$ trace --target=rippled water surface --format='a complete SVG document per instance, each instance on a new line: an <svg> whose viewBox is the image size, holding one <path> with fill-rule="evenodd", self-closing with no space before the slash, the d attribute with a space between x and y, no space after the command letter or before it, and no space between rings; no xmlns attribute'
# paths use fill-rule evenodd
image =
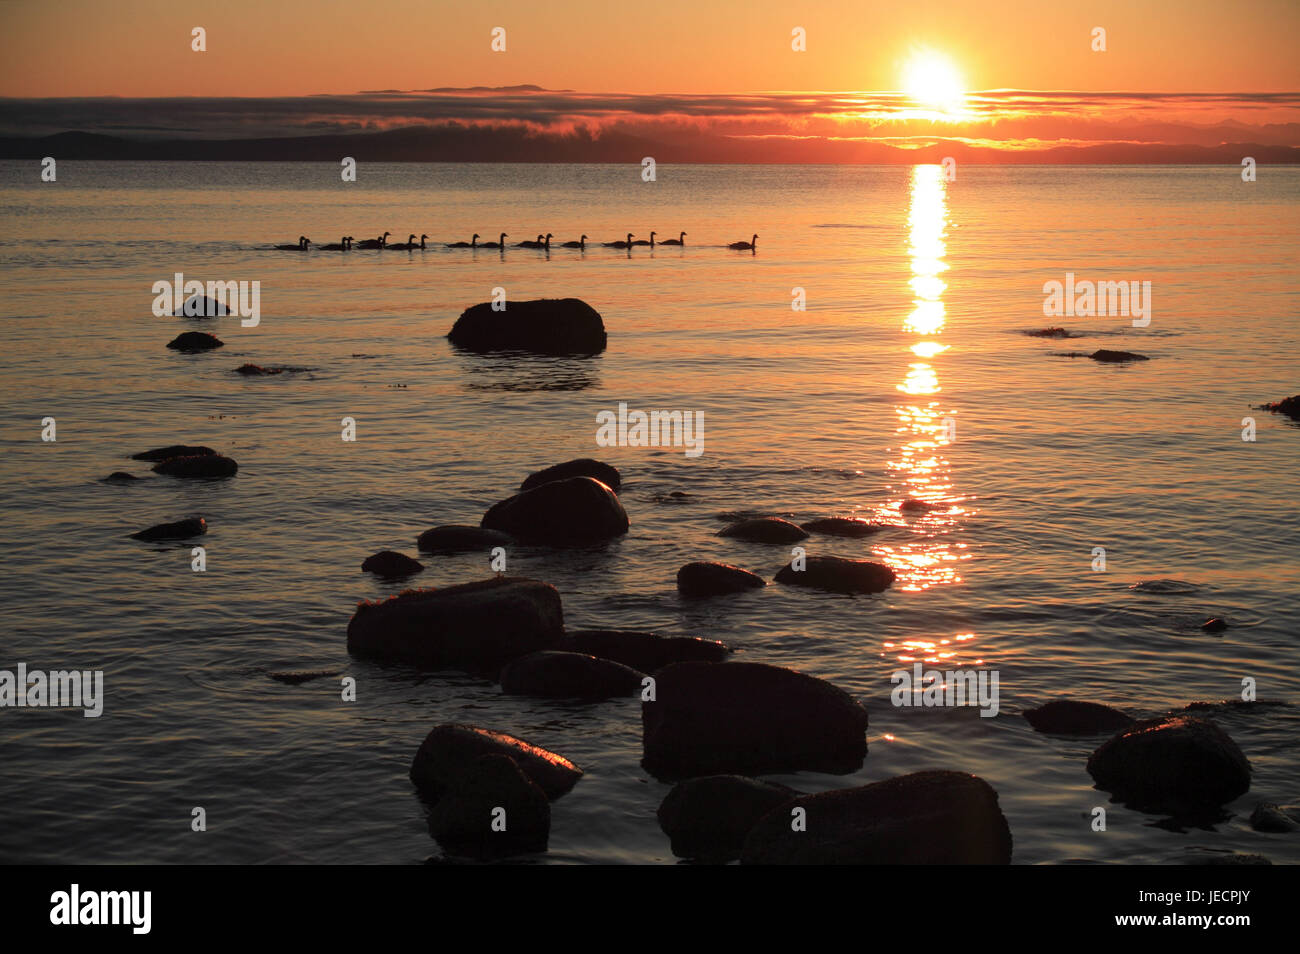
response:
<svg viewBox="0 0 1300 954"><path fill-rule="evenodd" d="M1296 393L1300 170L1267 168L1249 185L1231 168L964 167L951 183L934 167L659 167L657 183L642 183L639 167L367 165L346 185L334 164L58 163L58 183L41 183L35 163L0 163L3 637L0 668L103 669L108 697L101 719L64 711L0 709L0 857L39 862L418 862L438 854L406 775L412 753L434 723L465 720L508 731L572 757L588 774L555 808L547 862L673 862L653 812L668 789L641 770L639 701L575 705L501 696L497 686L463 674L422 674L348 658L344 631L356 601L395 591L358 570L376 549L414 551L417 533L440 523L473 523L533 469L576 456L599 456L622 468L631 534L601 549L512 551L510 570L555 584L571 627L636 628L725 639L741 659L787 665L830 680L862 699L871 716L869 758L853 776L779 775L805 791L860 784L928 767L976 772L998 789L1020 862L1162 862L1225 849L1300 859L1294 836L1254 833L1246 820L1256 801L1300 801L1296 715L1289 704L1216 713L1254 765L1253 787L1212 830L1183 831L1106 801L1083 768L1096 743L1035 735L1019 713L1053 697L1091 698L1151 716L1191 702L1238 698L1248 676L1263 700L1298 701L1300 428L1252 406ZM714 536L738 512L865 516L892 525L869 540L812 537L808 552L885 559L901 577L885 595L857 599L782 587L693 604L676 597L674 573L686 561L717 558L772 576L789 550ZM444 337L458 313L501 287L513 299L578 295L604 315L610 347L595 359L480 357L453 352ZM153 283L174 275L261 282L261 325L216 321L224 349L184 356L163 346L193 322L152 316ZM427 232L439 244L480 234L602 241L688 232L685 248L554 250L278 253L272 243ZM890 674L917 661L999 671L1001 712L892 707ZM596 447L596 414L618 405L703 412L704 450ZM1152 319L1145 328L1122 316L1045 319L1043 283L1075 277L1151 282ZM129 454L171 442L208 443L240 461L235 479L203 484L153 476ZM208 518L206 573L191 572L189 548L141 544L128 533L194 513ZM447 585L488 576L485 555L429 559L418 585ZM358 680L358 702L340 702L337 679L283 686L266 675L279 668L343 670ZM1118 367L1058 353L1136 350L1152 360ZM311 369L265 379L232 374L244 361ZM1082 334L1072 341L1024 336L1051 323ZM152 478L124 487L98 481L119 468ZM909 496L936 504L920 516L898 511ZM1231 622L1220 637L1196 628L1209 615ZM209 831L190 833L192 807L206 808ZM1096 805L1109 806L1108 831L1089 829ZM722 247L758 232L757 254ZM57 443L40 440L42 418L57 419ZM339 439L343 416L356 418L356 443ZM1257 440L1242 441L1243 417L1256 419Z"/></svg>

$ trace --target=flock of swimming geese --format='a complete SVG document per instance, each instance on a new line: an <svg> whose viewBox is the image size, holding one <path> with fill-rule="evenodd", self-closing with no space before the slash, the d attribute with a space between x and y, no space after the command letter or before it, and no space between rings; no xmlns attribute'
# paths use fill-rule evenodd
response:
<svg viewBox="0 0 1300 954"><path fill-rule="evenodd" d="M333 251L349 251L353 249L426 250L427 235L420 235L418 244L415 234L411 234L405 243L388 243L389 231L375 239L367 239L355 244L352 236L343 236L339 242L316 246L318 250ZM686 232L680 232L678 239L669 239L656 243L656 231L651 231L649 240L634 240L633 233L628 233L625 240L601 243L602 247L617 249L629 249L640 246L653 248L657 245L681 247L685 245ZM508 234L501 233L497 242L479 242L479 234L475 233L469 242L444 243L447 248L491 249L505 251ZM551 250L552 233L538 234L536 240L526 240L517 243L512 247ZM296 245L275 245L275 250L307 252L312 245L311 240L301 235ZM757 233L748 242L740 241L725 246L730 249L756 251ZM584 234L578 240L561 243L558 247L585 250L588 236Z"/></svg>

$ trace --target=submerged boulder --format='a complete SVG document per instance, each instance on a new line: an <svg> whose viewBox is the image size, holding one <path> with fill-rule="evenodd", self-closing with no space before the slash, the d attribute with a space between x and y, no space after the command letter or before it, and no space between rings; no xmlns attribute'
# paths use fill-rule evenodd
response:
<svg viewBox="0 0 1300 954"><path fill-rule="evenodd" d="M508 546L514 542L514 538L504 532L466 525L443 525L428 530L421 534L417 541L417 547L421 552L442 553L463 552L479 550L489 551L497 546Z"/></svg>
<svg viewBox="0 0 1300 954"><path fill-rule="evenodd" d="M540 787L528 778L514 760L504 755L484 755L475 760L456 785L428 809L429 832L447 853L482 860L527 853L543 852L547 849L551 817L549 801Z"/></svg>
<svg viewBox="0 0 1300 954"><path fill-rule="evenodd" d="M1087 356L1093 360L1108 363L1119 363L1135 361L1149 360L1148 356L1126 351L1100 349Z"/></svg>
<svg viewBox="0 0 1300 954"><path fill-rule="evenodd" d="M1250 816L1251 827L1256 831L1272 833L1287 833L1300 831L1300 822L1294 817L1276 804L1261 802L1256 805Z"/></svg>
<svg viewBox="0 0 1300 954"><path fill-rule="evenodd" d="M718 562L691 562L678 569L676 580L678 591L684 598L699 598L730 594L765 587L767 582L760 576L738 567Z"/></svg>
<svg viewBox="0 0 1300 954"><path fill-rule="evenodd" d="M642 704L644 767L661 780L712 774L753 774L805 770L844 774L860 767L866 754L867 712L859 702L831 683L789 669L757 663L721 663L689 662L672 664L656 672L655 699Z"/></svg>
<svg viewBox="0 0 1300 954"><path fill-rule="evenodd" d="M156 463L152 469L154 472L179 478L210 479L228 478L238 472L237 461L219 454L174 457Z"/></svg>
<svg viewBox="0 0 1300 954"><path fill-rule="evenodd" d="M1229 627L1225 620L1219 617L1213 617L1205 620L1199 627L1202 631L1214 633L1222 632Z"/></svg>
<svg viewBox="0 0 1300 954"><path fill-rule="evenodd" d="M595 354L606 350L607 338L601 315L580 299L566 298L508 302L502 311L493 310L492 303L481 303L466 309L456 321L447 337L453 345L472 351L521 350L547 354Z"/></svg>
<svg viewBox="0 0 1300 954"><path fill-rule="evenodd" d="M1099 789L1110 792L1115 798L1141 811L1179 814L1214 809L1244 794L1250 787L1250 764L1230 737L1211 721L1182 716L1141 721L1120 732L1097 749L1088 760L1087 769Z"/></svg>
<svg viewBox="0 0 1300 954"><path fill-rule="evenodd" d="M646 632L611 630L571 630L566 635L560 648L611 660L644 673L652 673L665 666L676 662L695 661L717 662L726 658L730 651L725 643L691 636L668 637Z"/></svg>
<svg viewBox="0 0 1300 954"><path fill-rule="evenodd" d="M424 566L418 561L397 551L385 550L376 553L364 560L361 566L362 571L373 573L382 577L397 578L408 576L423 570Z"/></svg>
<svg viewBox="0 0 1300 954"><path fill-rule="evenodd" d="M132 455L132 459L146 461L160 461L178 457L215 455L217 452L211 448L200 445L168 445Z"/></svg>
<svg viewBox="0 0 1300 954"><path fill-rule="evenodd" d="M669 836L673 855L709 862L720 863L739 858L746 835L769 812L800 794L786 786L736 775L714 775L690 779L676 784L659 806L657 816L661 829Z"/></svg>
<svg viewBox="0 0 1300 954"><path fill-rule="evenodd" d="M155 525L131 535L135 539L146 541L151 541L171 539L183 539L200 535L206 533L207 527L205 519L201 517L193 517L174 522Z"/></svg>
<svg viewBox="0 0 1300 954"><path fill-rule="evenodd" d="M505 733L470 725L453 723L436 726L425 738L414 757L410 770L410 779L425 798L438 798L446 792L461 787L472 773L479 758L491 755L505 756L514 761L528 778L540 788L550 801L568 792L583 775L582 770L563 756Z"/></svg>
<svg viewBox="0 0 1300 954"><path fill-rule="evenodd" d="M862 518L831 517L818 519L801 524L802 529L811 533L854 538L864 537L885 530L885 525L877 524Z"/></svg>
<svg viewBox="0 0 1300 954"><path fill-rule="evenodd" d="M502 690L505 694L595 700L629 696L639 693L642 687L643 673L614 661L576 652L546 650L519 657L504 665L499 678Z"/></svg>
<svg viewBox="0 0 1300 954"><path fill-rule="evenodd" d="M101 479L103 483L128 483L138 481L140 478L128 472L122 471L116 471Z"/></svg>
<svg viewBox="0 0 1300 954"><path fill-rule="evenodd" d="M627 514L617 496L608 486L593 478L580 476L541 484L498 503L488 510L482 519L482 527L507 533L526 541L555 545L581 545L601 542L628 533L629 525Z"/></svg>
<svg viewBox="0 0 1300 954"><path fill-rule="evenodd" d="M1279 401L1262 405L1261 409L1276 413L1284 414L1294 420L1300 420L1300 395L1293 396L1284 398Z"/></svg>
<svg viewBox="0 0 1300 954"><path fill-rule="evenodd" d="M880 592L888 588L896 578L895 572L886 565L871 561L828 556L812 556L804 558L805 568L797 571L791 562L776 574L775 581L785 584L815 588L837 593L855 594Z"/></svg>
<svg viewBox="0 0 1300 954"><path fill-rule="evenodd" d="M814 864L1003 865L1011 863L1012 837L995 790L980 777L952 771L923 771L864 786L801 796L772 810L748 833L741 856L741 864ZM805 830L795 830L792 823L794 809L803 809Z"/></svg>
<svg viewBox="0 0 1300 954"><path fill-rule="evenodd" d="M1112 733L1132 725L1135 721L1132 717L1117 709L1097 703L1072 700L1053 700L1040 707L1024 711L1024 717L1035 730L1043 733L1062 735L1086 735Z"/></svg>
<svg viewBox="0 0 1300 954"><path fill-rule="evenodd" d="M521 483L520 490L529 490L546 483L581 476L590 477L603 483L617 493L621 488L621 475L617 468L603 462L587 458L582 458L569 461L551 466L531 474Z"/></svg>
<svg viewBox="0 0 1300 954"><path fill-rule="evenodd" d="M268 677L276 681L289 685L299 685L319 679L337 676L341 674L343 670L281 670L267 673Z"/></svg>
<svg viewBox="0 0 1300 954"><path fill-rule="evenodd" d="M188 353L200 352L225 346L223 342L214 335L204 332L184 332L167 344L168 348Z"/></svg>
<svg viewBox="0 0 1300 954"><path fill-rule="evenodd" d="M806 530L791 522L777 517L763 517L744 520L732 524L718 532L718 536L731 537L753 542L780 544L791 543L806 539L810 536Z"/></svg>
<svg viewBox="0 0 1300 954"><path fill-rule="evenodd" d="M524 578L499 577L440 589L409 590L383 601L360 604L348 627L348 651L354 654L429 669L456 668L493 671L512 658L554 646L564 635L560 594L551 585Z"/></svg>

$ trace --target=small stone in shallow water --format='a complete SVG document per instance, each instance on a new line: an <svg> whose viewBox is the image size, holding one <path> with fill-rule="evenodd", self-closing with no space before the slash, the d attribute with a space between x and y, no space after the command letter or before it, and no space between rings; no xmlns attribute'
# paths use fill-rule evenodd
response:
<svg viewBox="0 0 1300 954"><path fill-rule="evenodd" d="M1215 633L1220 632L1229 627L1226 621L1219 617L1208 618L1200 627L1203 631Z"/></svg>
<svg viewBox="0 0 1300 954"><path fill-rule="evenodd" d="M176 457L215 455L216 451L209 447L198 445L168 445L132 455L132 459L146 461L161 461Z"/></svg>
<svg viewBox="0 0 1300 954"><path fill-rule="evenodd" d="M1105 349L1100 349L1087 356L1093 360L1106 363L1118 363L1150 360L1147 356L1131 352Z"/></svg>
<svg viewBox="0 0 1300 954"><path fill-rule="evenodd" d="M139 480L140 478L135 475L122 471L116 471L101 480L106 483L125 483Z"/></svg>
<svg viewBox="0 0 1300 954"><path fill-rule="evenodd" d="M854 538L867 536L885 529L884 525L874 523L862 518L832 517L817 519L801 524L802 529L811 533L819 533L828 535Z"/></svg>
<svg viewBox="0 0 1300 954"><path fill-rule="evenodd" d="M676 580L680 595L687 598L700 598L737 593L766 586L766 581L755 574L741 568L718 562L691 562L679 569Z"/></svg>
<svg viewBox="0 0 1300 954"><path fill-rule="evenodd" d="M224 346L223 342L215 336L204 332L186 332L179 335L167 344L167 348L188 353L198 352L218 348Z"/></svg>
<svg viewBox="0 0 1300 954"><path fill-rule="evenodd" d="M231 477L238 472L237 462L227 456L214 455L195 455L171 458L159 462L152 468L154 472L174 477L192 479L218 479Z"/></svg>
<svg viewBox="0 0 1300 954"><path fill-rule="evenodd" d="M135 539L150 541L173 539L183 539L204 534L207 529L206 521L201 517L196 517L174 522L156 525L131 535Z"/></svg>
<svg viewBox="0 0 1300 954"><path fill-rule="evenodd" d="M279 682L291 685L297 685L318 679L339 675L343 670L320 670L316 671L276 671L267 673L270 678Z"/></svg>
<svg viewBox="0 0 1300 954"><path fill-rule="evenodd" d="M808 538L808 532L790 521L777 517L762 517L739 521L728 526L718 532L717 536L735 538L753 542L776 544L781 544L797 542Z"/></svg>
<svg viewBox="0 0 1300 954"><path fill-rule="evenodd" d="M1034 709L1024 711L1025 718L1036 731L1060 735L1085 735L1115 732L1132 724L1136 721L1125 713L1112 707L1092 702L1071 700L1054 700Z"/></svg>
<svg viewBox="0 0 1300 954"><path fill-rule="evenodd" d="M410 778L422 795L428 798L437 798L446 792L461 787L480 757L487 755L503 755L515 762L529 779L540 787L549 800L555 800L570 790L584 774L580 768L563 756L502 732L464 724L442 724L431 730L417 751L410 768Z"/></svg>
<svg viewBox="0 0 1300 954"><path fill-rule="evenodd" d="M1300 830L1300 823L1290 814L1275 804L1262 802L1257 804L1250 817L1251 827L1256 831L1272 833L1288 833Z"/></svg>
<svg viewBox="0 0 1300 954"><path fill-rule="evenodd" d="M368 557L361 565L362 571L371 572L383 577L395 578L408 576L423 570L425 566L418 561L397 551L385 550Z"/></svg>
<svg viewBox="0 0 1300 954"><path fill-rule="evenodd" d="M776 574L774 581L789 585L808 587L843 594L871 594L881 592L889 588L896 578L895 572L887 565L871 561L828 556L804 557L800 570L793 561Z"/></svg>

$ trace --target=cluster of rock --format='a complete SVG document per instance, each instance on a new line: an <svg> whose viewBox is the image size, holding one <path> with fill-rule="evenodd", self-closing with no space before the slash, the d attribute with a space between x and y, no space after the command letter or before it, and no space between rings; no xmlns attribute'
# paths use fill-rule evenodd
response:
<svg viewBox="0 0 1300 954"><path fill-rule="evenodd" d="M133 460L153 462L152 472L187 479L224 479L235 475L238 470L237 462L208 447L200 445L169 445L131 455ZM154 542L158 541L186 539L206 533L207 523L203 517L189 517L181 520L154 525L131 535L136 539ZM104 478L105 482L119 484L129 483L139 479L135 475L122 471L117 471Z"/></svg>

